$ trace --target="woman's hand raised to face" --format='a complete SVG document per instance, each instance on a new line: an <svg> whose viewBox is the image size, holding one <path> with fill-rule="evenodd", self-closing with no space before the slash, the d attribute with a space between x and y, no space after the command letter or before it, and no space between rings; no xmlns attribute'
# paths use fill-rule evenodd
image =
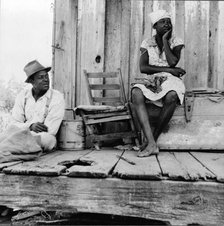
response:
<svg viewBox="0 0 224 226"><path fill-rule="evenodd" d="M170 73L175 76L177 77L181 77L187 72L183 69L178 67L173 67L175 68L169 68L169 73Z"/></svg>
<svg viewBox="0 0 224 226"><path fill-rule="evenodd" d="M163 42L165 40L167 40L171 37L172 31L172 29L169 30L164 34L162 38L163 38Z"/></svg>

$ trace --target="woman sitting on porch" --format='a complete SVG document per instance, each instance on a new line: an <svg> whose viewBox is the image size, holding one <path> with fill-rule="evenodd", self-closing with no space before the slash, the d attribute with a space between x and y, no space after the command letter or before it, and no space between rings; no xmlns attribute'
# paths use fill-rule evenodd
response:
<svg viewBox="0 0 224 226"><path fill-rule="evenodd" d="M157 33L149 39L145 39L142 43L140 49L141 53L140 60L140 72L147 75L142 78L141 84L135 84L132 89L132 101L141 127L145 136L146 140L138 154L138 157L146 157L159 152L156 142L163 129L168 123L172 117L177 104L182 104L185 91L185 87L181 78L186 73L183 69L176 66L179 61L183 46L183 42L172 35L172 24L170 15L164 10L158 10L150 14L150 18L155 32ZM146 100L162 108L161 109L157 124L154 131L152 133L146 106Z"/></svg>

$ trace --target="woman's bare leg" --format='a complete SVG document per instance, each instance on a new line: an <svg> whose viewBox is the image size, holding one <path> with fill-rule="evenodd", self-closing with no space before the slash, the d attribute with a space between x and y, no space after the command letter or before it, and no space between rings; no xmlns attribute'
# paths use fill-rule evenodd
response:
<svg viewBox="0 0 224 226"><path fill-rule="evenodd" d="M169 91L164 98L163 108L162 109L158 119L158 122L153 134L154 136L155 141L157 141L158 138L162 131L169 122L171 118L172 117L176 107L178 99L178 97L175 91Z"/></svg>
<svg viewBox="0 0 224 226"><path fill-rule="evenodd" d="M147 141L147 145L146 146L142 151L138 153L138 157L146 157L152 155L150 154L154 154L158 153L158 148L154 139L151 128L147 111L145 104L145 98L142 92L139 88L134 88L132 91L132 100L135 111L142 129Z"/></svg>

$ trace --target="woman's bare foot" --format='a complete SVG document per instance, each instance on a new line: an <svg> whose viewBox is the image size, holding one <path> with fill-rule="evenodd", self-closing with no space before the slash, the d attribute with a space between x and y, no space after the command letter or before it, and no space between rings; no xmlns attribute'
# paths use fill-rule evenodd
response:
<svg viewBox="0 0 224 226"><path fill-rule="evenodd" d="M144 150L147 146L148 144L148 142L146 141L144 142L143 142L141 146L139 148L140 151Z"/></svg>
<svg viewBox="0 0 224 226"><path fill-rule="evenodd" d="M145 149L139 151L137 155L139 157L149 157L151 155L156 155L160 152L159 151L158 147L154 144L148 144L145 148Z"/></svg>

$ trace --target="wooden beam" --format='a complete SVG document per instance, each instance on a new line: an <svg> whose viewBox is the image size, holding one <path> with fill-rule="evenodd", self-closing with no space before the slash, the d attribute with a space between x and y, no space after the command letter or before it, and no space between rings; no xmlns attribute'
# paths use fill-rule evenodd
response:
<svg viewBox="0 0 224 226"><path fill-rule="evenodd" d="M224 184L208 182L181 182L159 181L134 180L108 179L89 179L77 178L55 177L25 176L4 175L0 174L0 195L1 205L5 205L9 207L38 210L57 210L70 211L77 210L83 212L87 212L141 217L160 220L167 221L174 225L201 224L224 225L224 219L223 211L224 201Z"/></svg>

